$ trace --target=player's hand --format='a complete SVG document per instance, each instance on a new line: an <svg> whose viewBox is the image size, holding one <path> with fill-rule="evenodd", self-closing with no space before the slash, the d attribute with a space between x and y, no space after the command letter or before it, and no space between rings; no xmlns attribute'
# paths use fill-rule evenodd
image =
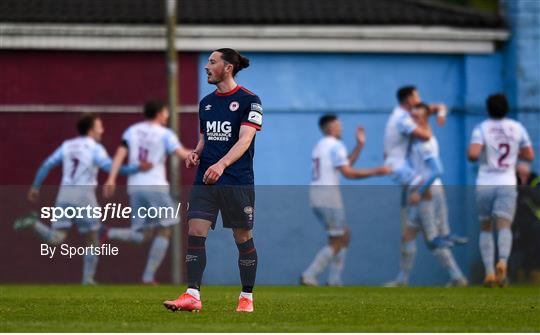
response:
<svg viewBox="0 0 540 335"><path fill-rule="evenodd" d="M446 123L446 118L448 113L447 110L447 106L444 104L435 104L434 107L437 113L437 117L436 122L437 120L437 125L442 126Z"/></svg>
<svg viewBox="0 0 540 335"><path fill-rule="evenodd" d="M360 146L364 146L366 141L366 135L363 126L358 126L356 130L356 138L357 142Z"/></svg>
<svg viewBox="0 0 540 335"><path fill-rule="evenodd" d="M104 185L103 188L103 197L107 199L112 197L114 195L115 191L116 185L115 181L111 180L107 180Z"/></svg>
<svg viewBox="0 0 540 335"><path fill-rule="evenodd" d="M147 171L153 168L153 164L149 162L145 161L140 161L139 166L139 170L143 172L146 171Z"/></svg>
<svg viewBox="0 0 540 335"><path fill-rule="evenodd" d="M200 158L197 152L193 151L187 157L185 161L186 167L187 168L195 167L199 165L200 161Z"/></svg>
<svg viewBox="0 0 540 335"><path fill-rule="evenodd" d="M39 193L39 189L32 187L29 191L27 195L27 199L32 203L36 203L38 200L40 195Z"/></svg>
<svg viewBox="0 0 540 335"><path fill-rule="evenodd" d="M213 184L220 178L224 171L225 167L223 163L217 162L217 163L209 167L206 171L203 177L203 182L206 184Z"/></svg>
<svg viewBox="0 0 540 335"><path fill-rule="evenodd" d="M410 194L409 199L409 203L414 205L419 203L421 199L421 197L420 193L416 192L414 192Z"/></svg>
<svg viewBox="0 0 540 335"><path fill-rule="evenodd" d="M441 115L437 115L437 117L436 121L438 126L444 126L446 122L446 116Z"/></svg>

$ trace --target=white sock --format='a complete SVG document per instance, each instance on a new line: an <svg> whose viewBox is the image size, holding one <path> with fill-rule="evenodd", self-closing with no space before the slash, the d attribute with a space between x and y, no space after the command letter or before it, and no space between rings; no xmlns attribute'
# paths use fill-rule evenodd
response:
<svg viewBox="0 0 540 335"><path fill-rule="evenodd" d="M303 274L303 275L307 277L311 277L315 278L322 273L332 259L334 255L333 250L330 246L325 246L319 251L314 259L308 268Z"/></svg>
<svg viewBox="0 0 540 335"><path fill-rule="evenodd" d="M508 259L510 255L512 246L512 233L510 229L511 228L503 228L498 231L498 238L497 243L499 254L499 259L505 261L505 263Z"/></svg>
<svg viewBox="0 0 540 335"><path fill-rule="evenodd" d="M155 237L153 242L149 251L147 262L142 279L144 283L148 283L154 281L155 273L161 264L166 254L167 249L169 244L169 239L159 235Z"/></svg>
<svg viewBox="0 0 540 335"><path fill-rule="evenodd" d="M39 221L36 221L33 228L37 235L45 242L50 245L57 245L63 242L67 236L67 232L63 230L58 230L52 229L46 225Z"/></svg>
<svg viewBox="0 0 540 335"><path fill-rule="evenodd" d="M98 255L86 254L83 258L83 281L82 279L83 284L85 283L89 283L94 282L94 279L97 266L98 262Z"/></svg>
<svg viewBox="0 0 540 335"><path fill-rule="evenodd" d="M50 237L51 233L51 229L40 221L36 221L33 227L33 228L36 233L43 241L48 242L49 242Z"/></svg>
<svg viewBox="0 0 540 335"><path fill-rule="evenodd" d="M329 272L329 278L328 283L331 285L342 285L342 278L341 278L345 263L346 254L348 249L344 247L333 257L330 263Z"/></svg>
<svg viewBox="0 0 540 335"><path fill-rule="evenodd" d="M408 241L406 242L402 241L401 249L400 268L400 272L399 272L396 280L401 282L408 283L410 273L412 269L414 262L417 249L416 248L416 241L414 240L412 241Z"/></svg>
<svg viewBox="0 0 540 335"><path fill-rule="evenodd" d="M125 242L129 242L139 244L144 241L144 234L139 232L134 231L129 228L112 228L108 230L107 235L110 240L117 240Z"/></svg>
<svg viewBox="0 0 540 335"><path fill-rule="evenodd" d="M200 294L199 290L191 288L188 288L185 292L189 294L198 300L200 300Z"/></svg>
<svg viewBox="0 0 540 335"><path fill-rule="evenodd" d="M480 251L486 274L494 274L494 265L495 249L493 235L491 231L481 231L479 237L479 243Z"/></svg>
<svg viewBox="0 0 540 335"><path fill-rule="evenodd" d="M239 298L246 298L252 301L253 301L253 293L241 292Z"/></svg>
<svg viewBox="0 0 540 335"><path fill-rule="evenodd" d="M431 251L441 264L448 272L451 279L456 279L463 278L464 276L456 262L450 249L446 248L438 248Z"/></svg>

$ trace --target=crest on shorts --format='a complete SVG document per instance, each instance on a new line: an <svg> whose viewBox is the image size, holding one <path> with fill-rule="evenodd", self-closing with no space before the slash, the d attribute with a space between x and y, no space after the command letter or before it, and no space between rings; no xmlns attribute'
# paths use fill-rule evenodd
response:
<svg viewBox="0 0 540 335"><path fill-rule="evenodd" d="M253 207L251 206L248 206L244 207L244 212L247 216L249 221L253 221Z"/></svg>
<svg viewBox="0 0 540 335"><path fill-rule="evenodd" d="M234 101L230 103L229 107L230 111L231 111L235 112L234 111L238 110L239 106L239 102L235 101Z"/></svg>

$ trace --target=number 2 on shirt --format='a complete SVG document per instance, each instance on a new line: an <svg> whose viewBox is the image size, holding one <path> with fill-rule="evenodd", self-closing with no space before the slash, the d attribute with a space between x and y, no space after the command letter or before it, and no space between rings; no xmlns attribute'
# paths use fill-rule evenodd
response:
<svg viewBox="0 0 540 335"><path fill-rule="evenodd" d="M498 163L499 167L506 168L510 167L509 166L504 160L506 159L509 154L510 149L510 145L507 143L499 143L499 147L500 157L499 155Z"/></svg>

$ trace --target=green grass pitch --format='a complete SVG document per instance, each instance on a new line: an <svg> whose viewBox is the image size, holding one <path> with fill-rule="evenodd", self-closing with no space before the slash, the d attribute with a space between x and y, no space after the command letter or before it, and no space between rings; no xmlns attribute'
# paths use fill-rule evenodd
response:
<svg viewBox="0 0 540 335"><path fill-rule="evenodd" d="M505 289L490 289L477 287L448 289L440 288L398 288L352 287L335 288L325 287L280 287L258 286L255 292L255 312L251 314L238 314L235 310L239 287L221 286L207 286L202 289L203 309L200 313L172 312L162 307L162 301L176 297L182 288L169 285L152 287L136 285L105 285L90 287L75 285L0 285L0 332L271 332L437 332L540 332L540 287L512 287Z"/></svg>

